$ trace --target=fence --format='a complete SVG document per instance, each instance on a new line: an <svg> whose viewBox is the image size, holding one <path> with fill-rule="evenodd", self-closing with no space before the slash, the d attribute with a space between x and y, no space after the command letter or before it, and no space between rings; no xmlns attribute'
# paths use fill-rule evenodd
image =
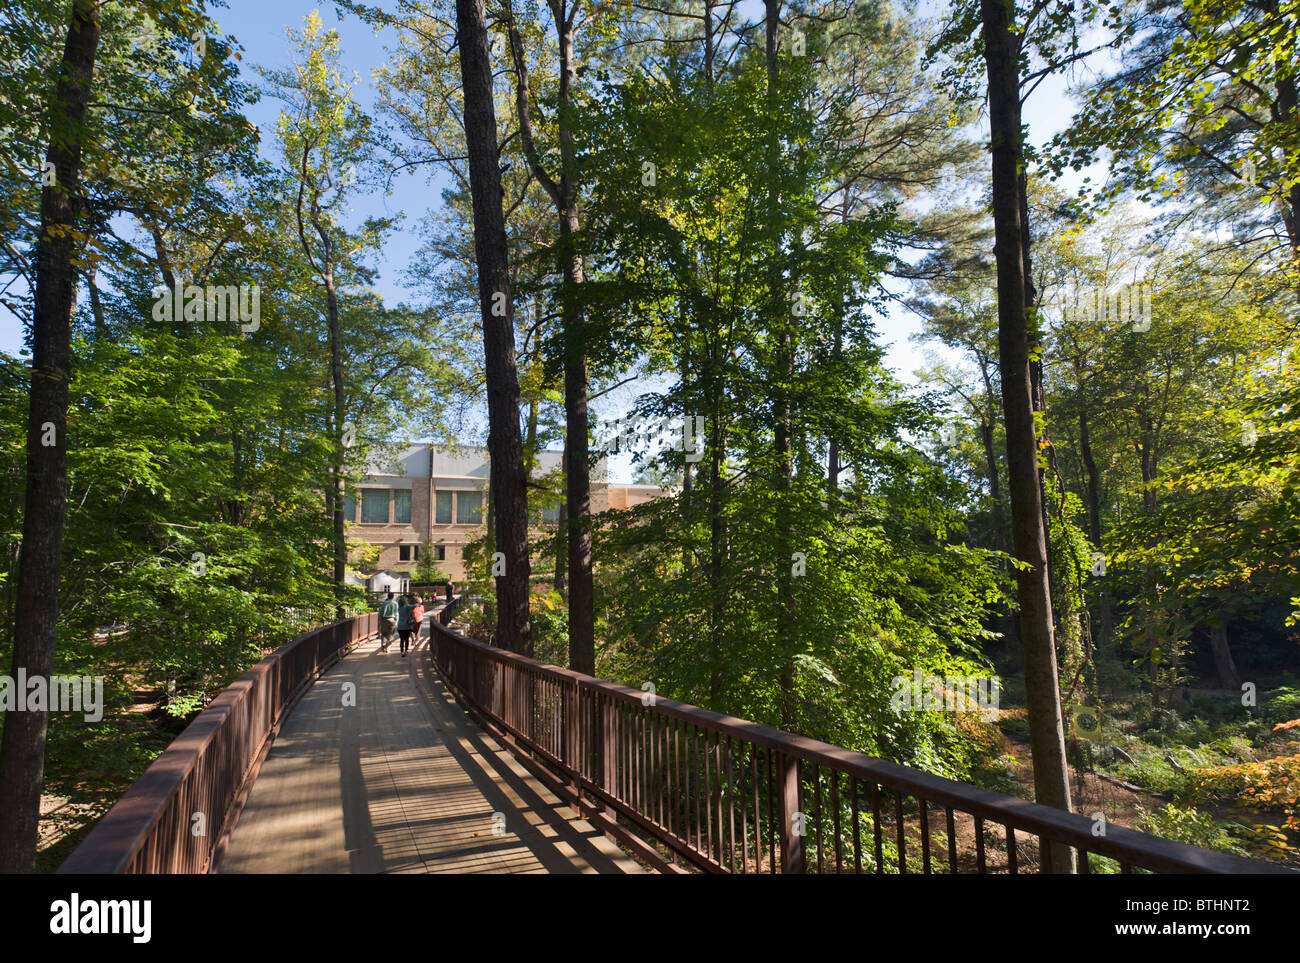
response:
<svg viewBox="0 0 1300 963"><path fill-rule="evenodd" d="M290 606L285 610L293 631L305 632L334 623L337 609L335 603L330 602L311 606ZM344 604L344 616L349 618L364 614L375 606L367 604L359 604L349 602Z"/></svg>
<svg viewBox="0 0 1300 963"><path fill-rule="evenodd" d="M285 717L309 686L355 644L376 634L376 614L368 613L307 632L273 652L227 687L185 730L142 775L59 868L59 873L204 873L218 864L251 785Z"/></svg>
<svg viewBox="0 0 1300 963"><path fill-rule="evenodd" d="M444 626L449 625L454 616L465 603L465 595L455 595L450 602L439 611L437 617L434 621ZM431 641L433 631L431 628Z"/></svg>
<svg viewBox="0 0 1300 963"><path fill-rule="evenodd" d="M1082 873L1116 867L1122 872L1229 873L1290 872L1283 867L1192 847L1114 825L1100 827L1090 818L1022 800L542 663L464 637L431 622L434 662L463 703L534 772L590 819L661 870L680 871L675 859L714 873L1044 872L1067 855Z"/></svg>

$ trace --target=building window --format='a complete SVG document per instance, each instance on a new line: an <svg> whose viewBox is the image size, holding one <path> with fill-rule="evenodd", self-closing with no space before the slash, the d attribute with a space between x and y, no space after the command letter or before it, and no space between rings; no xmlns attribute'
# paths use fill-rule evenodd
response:
<svg viewBox="0 0 1300 963"><path fill-rule="evenodd" d="M356 501L354 495L346 495L344 501L344 509L343 507L345 521L350 522L355 522L356 518Z"/></svg>
<svg viewBox="0 0 1300 963"><path fill-rule="evenodd" d="M457 524L470 524L475 525L480 524L482 512L482 496L476 492L459 492L457 498L457 511L456 518Z"/></svg>
<svg viewBox="0 0 1300 963"><path fill-rule="evenodd" d="M448 491L436 491L436 524L451 524L452 520L452 492Z"/></svg>
<svg viewBox="0 0 1300 963"><path fill-rule="evenodd" d="M386 524L389 520L389 489L362 489L361 519L362 523L375 524Z"/></svg>
<svg viewBox="0 0 1300 963"><path fill-rule="evenodd" d="M404 544L399 546L399 561L419 561L419 545L408 545Z"/></svg>
<svg viewBox="0 0 1300 963"><path fill-rule="evenodd" d="M393 491L393 521L397 524L410 524L411 516L411 491L407 489L398 489Z"/></svg>
<svg viewBox="0 0 1300 963"><path fill-rule="evenodd" d="M559 505L552 507L544 507L541 511L541 520L543 525L558 525L560 509Z"/></svg>
<svg viewBox="0 0 1300 963"><path fill-rule="evenodd" d="M444 561L446 558L446 546L441 544L432 546L434 554L433 558L438 561Z"/></svg>

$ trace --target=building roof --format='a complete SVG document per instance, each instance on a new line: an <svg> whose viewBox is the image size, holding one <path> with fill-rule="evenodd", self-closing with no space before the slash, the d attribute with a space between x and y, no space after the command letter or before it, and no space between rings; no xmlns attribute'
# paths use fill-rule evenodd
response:
<svg viewBox="0 0 1300 963"><path fill-rule="evenodd" d="M396 457L392 457L392 449L378 453L367 466L367 475L374 477L429 477L440 478L485 482L490 475L490 462L487 449L482 447L462 446L451 448L433 448L432 453L428 444L406 444L396 450ZM538 453L538 463L534 475L547 474L561 467L563 452L545 450ZM604 477L605 464L603 458L593 472L593 480Z"/></svg>

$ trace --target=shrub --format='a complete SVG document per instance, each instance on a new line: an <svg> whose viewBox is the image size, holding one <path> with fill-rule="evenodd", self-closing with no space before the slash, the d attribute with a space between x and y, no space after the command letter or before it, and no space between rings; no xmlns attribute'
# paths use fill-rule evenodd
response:
<svg viewBox="0 0 1300 963"><path fill-rule="evenodd" d="M1228 798L1253 809L1281 811L1287 818L1283 826L1294 831L1300 830L1300 753L1294 755L1203 770L1197 772L1193 787L1195 794L1219 798Z"/></svg>
<svg viewBox="0 0 1300 963"><path fill-rule="evenodd" d="M1300 719L1300 690L1285 688L1281 688L1274 691L1267 700L1260 706L1260 716L1265 721L1273 724Z"/></svg>
<svg viewBox="0 0 1300 963"><path fill-rule="evenodd" d="M1150 812L1139 805L1139 828L1164 838L1201 847L1244 856L1245 851L1234 839L1227 824L1222 823L1211 814L1202 812L1192 807L1180 808L1172 804Z"/></svg>

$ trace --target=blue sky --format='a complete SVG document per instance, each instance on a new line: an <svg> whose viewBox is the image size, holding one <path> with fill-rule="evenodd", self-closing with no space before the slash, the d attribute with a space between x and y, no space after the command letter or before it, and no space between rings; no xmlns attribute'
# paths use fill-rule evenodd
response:
<svg viewBox="0 0 1300 963"><path fill-rule="evenodd" d="M251 65L283 69L293 61L295 46L286 34L289 27L300 33L306 16L318 9L324 27L337 29L341 38L341 65L356 74L355 98L373 116L377 116L375 92L371 77L372 66L386 63L385 42L391 42L391 32L379 35L353 17L339 18L332 6L286 0L227 0L229 8L212 12L224 32L234 35L244 47L243 62L245 75L253 82L260 82ZM378 193L359 197L352 210L358 222L369 216L388 216L405 212L407 216L400 229L391 235L380 264L375 287L388 303L421 299L421 292L403 287L399 276L419 246L413 227L426 210L440 202L441 180L431 184L426 173L405 173L397 177L391 197ZM275 124L283 103L267 94L248 113L251 121L261 129L263 153L270 157L275 148Z"/></svg>

